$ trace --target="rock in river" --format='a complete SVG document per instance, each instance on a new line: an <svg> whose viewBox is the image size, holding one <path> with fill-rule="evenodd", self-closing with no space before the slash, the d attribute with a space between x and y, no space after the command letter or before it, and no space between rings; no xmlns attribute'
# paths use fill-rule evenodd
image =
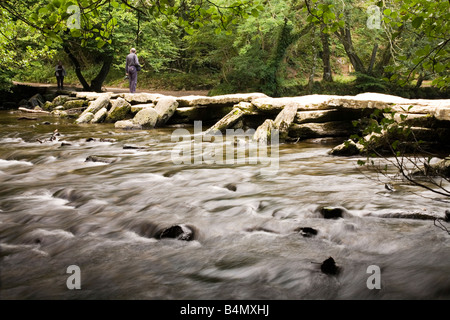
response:
<svg viewBox="0 0 450 320"><path fill-rule="evenodd" d="M188 225L181 224L179 225L174 225L170 227L161 230L155 234L155 238L159 239L168 238L179 240L189 241L194 240L197 232L196 228L192 226Z"/></svg>
<svg viewBox="0 0 450 320"><path fill-rule="evenodd" d="M88 156L85 161L86 162L97 162L108 163L108 164L116 162L118 160L115 158L99 157L97 156Z"/></svg>
<svg viewBox="0 0 450 320"><path fill-rule="evenodd" d="M314 236L318 234L318 231L316 229L309 227L298 227L300 228L296 228L294 231L298 232L304 237L310 237Z"/></svg>
<svg viewBox="0 0 450 320"><path fill-rule="evenodd" d="M340 269L336 264L334 259L331 257L330 257L324 261L323 262L321 266L321 271L326 274L332 275L336 275L339 273Z"/></svg>
<svg viewBox="0 0 450 320"><path fill-rule="evenodd" d="M321 207L320 210L321 215L326 219L336 219L341 218L343 217L344 209L337 207Z"/></svg>

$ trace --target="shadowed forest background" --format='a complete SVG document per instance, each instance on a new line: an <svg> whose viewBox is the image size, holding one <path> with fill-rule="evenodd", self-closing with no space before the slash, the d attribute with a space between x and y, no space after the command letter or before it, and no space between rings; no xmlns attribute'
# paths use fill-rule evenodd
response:
<svg viewBox="0 0 450 320"><path fill-rule="evenodd" d="M348 0L342 1L328 0L200 1L174 0L154 1L134 0L82 1L64 0L13 0L0 2L0 15L3 22L0 28L1 65L0 82L5 89L14 81L56 83L54 68L58 60L62 60L67 70L66 84L82 85L85 90L99 91L105 86L128 87L128 82L124 78L125 57L132 46L136 48L143 69L139 74L138 89L209 90L210 95L240 92L262 92L271 96L294 96L314 93L350 95L368 91L394 94L408 98L448 98L450 53L449 1L410 0L406 1L391 0L373 1ZM68 9L75 5L78 11Z"/></svg>

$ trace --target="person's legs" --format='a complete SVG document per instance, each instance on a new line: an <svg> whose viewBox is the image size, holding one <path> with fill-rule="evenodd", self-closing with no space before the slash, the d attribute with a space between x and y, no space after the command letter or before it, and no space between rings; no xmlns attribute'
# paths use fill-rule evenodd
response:
<svg viewBox="0 0 450 320"><path fill-rule="evenodd" d="M135 68L136 67L130 67L128 72L129 74L129 85L130 93L134 93L136 91L137 81L137 72Z"/></svg>
<svg viewBox="0 0 450 320"><path fill-rule="evenodd" d="M60 81L61 89L65 88L64 87L64 83L63 85L64 80L64 76L62 76L61 78L60 76Z"/></svg>
<svg viewBox="0 0 450 320"><path fill-rule="evenodd" d="M62 82L60 81L60 77L57 76L56 78L57 80L57 86L59 90L61 86L60 84Z"/></svg>

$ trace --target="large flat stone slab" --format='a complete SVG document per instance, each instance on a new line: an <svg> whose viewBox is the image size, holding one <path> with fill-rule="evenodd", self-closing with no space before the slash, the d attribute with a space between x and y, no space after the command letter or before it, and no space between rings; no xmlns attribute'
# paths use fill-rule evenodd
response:
<svg viewBox="0 0 450 320"><path fill-rule="evenodd" d="M324 110L330 108L328 104L329 101L334 98L338 98L340 96L320 95L308 95L306 96L293 97L273 98L268 97L264 98L259 98L252 101L257 110L261 112L266 112L281 111L284 107L288 106L292 107L296 107L298 111L317 110Z"/></svg>
<svg viewBox="0 0 450 320"><path fill-rule="evenodd" d="M217 106L232 105L237 104L241 102L251 102L256 99L268 97L262 93L247 93L245 94L234 94L214 96L210 97L206 96L195 96L195 95L180 97L176 98L178 102L180 107L205 106Z"/></svg>

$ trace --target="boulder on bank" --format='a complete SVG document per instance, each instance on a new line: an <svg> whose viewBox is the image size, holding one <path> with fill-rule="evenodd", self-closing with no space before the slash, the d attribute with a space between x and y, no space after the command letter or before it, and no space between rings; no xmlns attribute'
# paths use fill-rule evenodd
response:
<svg viewBox="0 0 450 320"><path fill-rule="evenodd" d="M85 114L90 113L93 115L103 108L108 108L108 107L110 103L110 94L101 94L97 99L91 102L86 110L81 114L80 118L85 115ZM93 119L91 117L91 119L89 121ZM81 123L79 122L78 122L76 123Z"/></svg>
<svg viewBox="0 0 450 320"><path fill-rule="evenodd" d="M241 120L244 115L247 114L247 111L240 108L233 108L232 110L219 121L205 132L206 135L212 135L216 133L217 132L223 132L227 129L233 127L237 122Z"/></svg>
<svg viewBox="0 0 450 320"><path fill-rule="evenodd" d="M448 178L450 178L450 157L448 157L446 158L441 160L431 166L431 170L427 170L429 175L430 174L442 176Z"/></svg>
<svg viewBox="0 0 450 320"><path fill-rule="evenodd" d="M295 105L289 105L291 106L286 106L277 116L274 121L275 126L278 128L281 140L285 140L288 135L291 126L297 114L297 106Z"/></svg>
<svg viewBox="0 0 450 320"><path fill-rule="evenodd" d="M69 117L69 115L66 111L62 110L53 110L52 112L51 110L51 113L53 116L57 116L61 118L65 118Z"/></svg>
<svg viewBox="0 0 450 320"><path fill-rule="evenodd" d="M343 143L333 148L328 152L330 155L339 156L349 156L360 155L364 153L364 146L359 143L355 143L353 140L349 139Z"/></svg>
<svg viewBox="0 0 450 320"><path fill-rule="evenodd" d="M55 106L52 102L48 101L46 101L43 106L43 108L42 106L43 110L48 111L52 111Z"/></svg>
<svg viewBox="0 0 450 320"><path fill-rule="evenodd" d="M124 99L120 97L116 99L111 101L111 107L109 111L105 121L108 122L114 122L126 119L128 117L126 116L131 116L131 104Z"/></svg>
<svg viewBox="0 0 450 320"><path fill-rule="evenodd" d="M90 112L83 112L75 122L77 124L89 123L90 122L94 119L94 114ZM57 110L55 111L60 111L58 110Z"/></svg>
<svg viewBox="0 0 450 320"><path fill-rule="evenodd" d="M84 107L88 105L88 102L85 100L81 100L81 99L79 100L66 100L68 101L64 102L63 107L64 110L71 109L80 108Z"/></svg>
<svg viewBox="0 0 450 320"><path fill-rule="evenodd" d="M144 109L153 108L155 107L155 104L153 103L150 103L146 104L132 105L130 111L131 109L131 113L135 115L136 114L140 111Z"/></svg>
<svg viewBox="0 0 450 320"><path fill-rule="evenodd" d="M159 99L154 109L158 114L158 119L156 125L157 126L159 127L164 125L172 116L177 108L179 104L175 98L171 97L165 97Z"/></svg>
<svg viewBox="0 0 450 320"><path fill-rule="evenodd" d="M253 140L259 143L266 144L270 144L272 139L272 134L273 136L274 132L278 132L278 130L276 126L274 121L270 119L268 119L264 121L264 123L260 126L259 126L253 136Z"/></svg>
<svg viewBox="0 0 450 320"><path fill-rule="evenodd" d="M141 126L141 127L145 129L154 128L156 124L159 117L159 115L155 109L151 108L147 108L139 111L135 116L132 121L136 124Z"/></svg>
<svg viewBox="0 0 450 320"><path fill-rule="evenodd" d="M56 106L60 106L64 105L64 103L70 100L77 99L68 95L58 95L53 99L52 103L56 108Z"/></svg>
<svg viewBox="0 0 450 320"><path fill-rule="evenodd" d="M91 123L98 123L102 122L106 119L108 112L107 108L106 107L102 107L98 112L96 112L92 120L91 119Z"/></svg>

